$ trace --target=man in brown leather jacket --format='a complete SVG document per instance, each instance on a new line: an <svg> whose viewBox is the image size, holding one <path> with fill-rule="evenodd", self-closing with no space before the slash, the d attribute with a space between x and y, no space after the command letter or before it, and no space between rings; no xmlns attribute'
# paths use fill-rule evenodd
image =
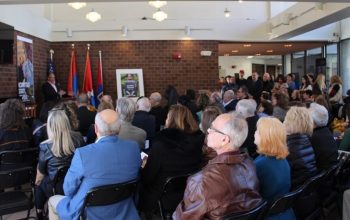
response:
<svg viewBox="0 0 350 220"><path fill-rule="evenodd" d="M257 206L261 201L261 197L259 193L259 184L254 164L246 153L241 153L239 149L247 137L248 129L246 121L235 113L221 115L216 118L208 130L208 146L215 150L218 155L213 159L209 161L208 165L203 168L203 170L192 176L188 180L183 200L178 206L173 215L174 220L180 219L182 220L191 219L191 220L208 218L211 219L218 219L227 214L247 211Z"/></svg>

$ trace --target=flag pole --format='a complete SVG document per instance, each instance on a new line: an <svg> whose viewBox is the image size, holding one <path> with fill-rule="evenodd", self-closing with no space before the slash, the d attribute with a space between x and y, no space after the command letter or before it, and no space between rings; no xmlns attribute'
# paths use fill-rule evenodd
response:
<svg viewBox="0 0 350 220"><path fill-rule="evenodd" d="M50 49L49 53L50 51L50 57L51 61L53 61L53 57L54 51L53 49Z"/></svg>

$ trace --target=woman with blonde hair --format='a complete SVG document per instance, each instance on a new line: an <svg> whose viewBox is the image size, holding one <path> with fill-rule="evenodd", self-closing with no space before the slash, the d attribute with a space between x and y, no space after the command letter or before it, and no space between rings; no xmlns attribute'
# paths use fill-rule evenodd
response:
<svg viewBox="0 0 350 220"><path fill-rule="evenodd" d="M46 201L52 194L52 182L59 168L70 165L75 149L76 148L84 144L83 138L78 132L72 131L71 125L68 117L63 109L55 109L50 111L47 122L47 129L48 139L40 144L39 160L37 170L37 174L35 182L36 186L35 195L35 201L38 212L38 220L43 219L42 210Z"/></svg>
<svg viewBox="0 0 350 220"><path fill-rule="evenodd" d="M310 140L313 130L313 120L310 112L304 107L291 107L287 113L283 124L286 130L287 134L287 144L290 153L287 159L291 167L292 189L294 189L300 186L313 176L317 175L318 171L316 165L315 154L312 146Z"/></svg>
<svg viewBox="0 0 350 220"><path fill-rule="evenodd" d="M258 119L257 125L257 129L254 136L257 147L257 151L259 155L254 161L256 166L256 170L260 185L260 193L263 198L271 203L275 199L289 192L291 185L291 176L290 167L286 158L289 153L286 140L287 139L285 130L282 123L276 118L268 117ZM268 217L267 219L282 219L286 220L291 219L295 219L295 217L292 209L288 209L288 210L275 216Z"/></svg>
<svg viewBox="0 0 350 220"><path fill-rule="evenodd" d="M186 174L194 172L200 169L200 165L202 157L202 148L204 141L204 135L199 129L197 124L188 108L181 105L177 104L171 106L168 113L165 125L165 129L161 130L154 138L148 157L147 162L142 172L141 178L142 188L140 194L140 200L139 204L142 211L151 212L155 209L157 209L157 202L162 192L164 183L168 177ZM168 207L176 208L178 201L178 199L183 197L183 194L173 197L167 198L165 206Z"/></svg>
<svg viewBox="0 0 350 220"><path fill-rule="evenodd" d="M326 92L325 75L321 73L320 72L317 76L315 81L313 85L313 95L322 95L326 93Z"/></svg>

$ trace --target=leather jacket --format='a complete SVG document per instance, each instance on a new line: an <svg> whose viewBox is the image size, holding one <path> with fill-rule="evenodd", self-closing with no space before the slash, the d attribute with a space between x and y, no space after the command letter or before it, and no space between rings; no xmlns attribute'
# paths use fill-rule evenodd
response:
<svg viewBox="0 0 350 220"><path fill-rule="evenodd" d="M70 166L71 161L73 156L73 154L68 156L58 157L57 157L53 155L51 150L52 146L52 142L48 140L46 140L40 144L40 150L39 157L38 168L41 173L50 177L50 180L53 180L59 168L67 166ZM77 132L72 132L72 137L74 145L76 148L84 145L84 141L81 135Z"/></svg>
<svg viewBox="0 0 350 220"><path fill-rule="evenodd" d="M262 201L259 191L259 184L254 164L246 153L234 152L232 151L221 154L209 161L208 165L203 168L203 170L188 178L183 200L178 206L173 215L174 220L180 219L183 220L189 219L193 220L198 219L219 219L227 214L247 211L257 206Z"/></svg>

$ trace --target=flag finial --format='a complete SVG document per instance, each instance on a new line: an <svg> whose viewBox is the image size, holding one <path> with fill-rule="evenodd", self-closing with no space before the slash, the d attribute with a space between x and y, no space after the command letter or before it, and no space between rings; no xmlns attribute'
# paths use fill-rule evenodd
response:
<svg viewBox="0 0 350 220"><path fill-rule="evenodd" d="M73 50L75 46L74 44L71 44L72 48Z"/></svg>
<svg viewBox="0 0 350 220"><path fill-rule="evenodd" d="M90 44L87 44L88 50L90 50Z"/></svg>
<svg viewBox="0 0 350 220"><path fill-rule="evenodd" d="M49 53L50 51L50 58L52 62L53 58L54 50L52 49L50 49Z"/></svg>

